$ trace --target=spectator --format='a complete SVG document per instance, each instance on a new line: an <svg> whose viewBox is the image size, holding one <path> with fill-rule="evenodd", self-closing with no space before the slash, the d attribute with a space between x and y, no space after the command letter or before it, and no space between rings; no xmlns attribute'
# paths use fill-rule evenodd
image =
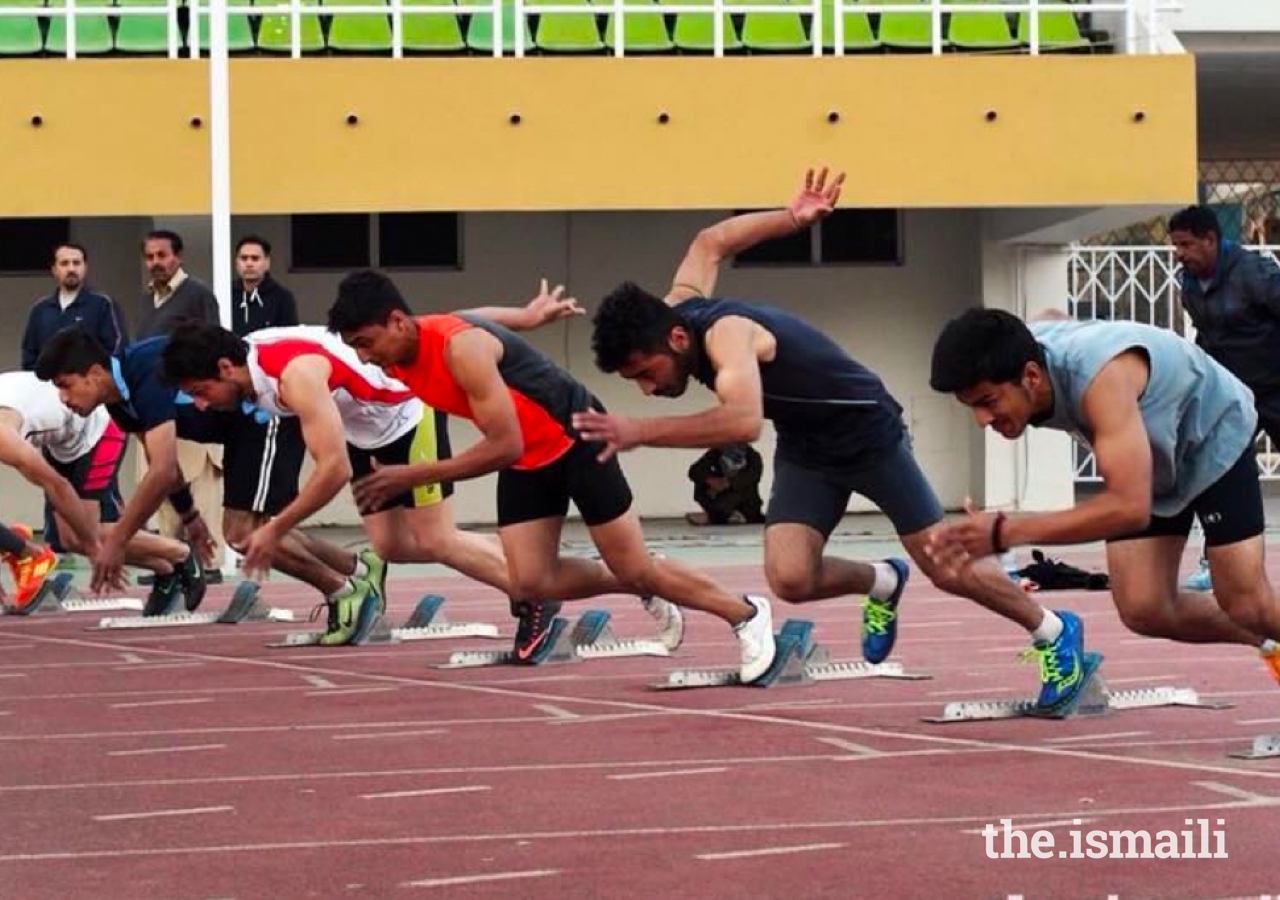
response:
<svg viewBox="0 0 1280 900"><path fill-rule="evenodd" d="M1170 218L1168 231L1181 271L1181 302L1196 329L1196 343L1250 388L1258 415L1259 431L1266 432L1274 445L1280 447L1280 268L1274 260L1222 238L1220 225L1212 209L1201 205L1182 210ZM1188 589L1206 591L1212 588L1207 563L1202 554L1200 568L1187 582Z"/></svg>
<svg viewBox="0 0 1280 900"><path fill-rule="evenodd" d="M295 326L299 324L296 301L292 293L270 275L272 247L268 240L255 235L247 235L238 241L235 250L235 265L238 278L233 286L232 301L232 330L240 337L265 328Z"/></svg>
<svg viewBox="0 0 1280 900"><path fill-rule="evenodd" d="M44 343L62 328L78 325L91 334L111 353L118 353L126 338L124 325L116 305L108 296L92 291L87 285L88 255L84 247L68 242L54 247L51 271L56 287L55 291L36 302L29 315L22 343L22 369L34 370L35 362Z"/></svg>
<svg viewBox="0 0 1280 900"><path fill-rule="evenodd" d="M220 324L218 302L212 290L204 283L188 275L182 265L183 241L179 235L169 230L153 230L143 241L143 258L150 278L147 293L143 296L136 336L137 340L168 334L180 321L194 319ZM225 543L222 531L222 445L178 440L178 454L180 467L186 478L197 508L208 526L216 548L215 559L205 560L209 566L208 581L215 584L220 580L217 568L225 557ZM179 538L184 532L180 516L166 500L157 513L161 534ZM145 473L145 457L139 454L139 478Z"/></svg>
<svg viewBox="0 0 1280 900"><path fill-rule="evenodd" d="M689 468L688 477L694 484L694 499L702 509L703 513L690 513L685 517L693 525L761 523L765 521L759 487L763 469L762 457L748 444L743 443L709 450Z"/></svg>

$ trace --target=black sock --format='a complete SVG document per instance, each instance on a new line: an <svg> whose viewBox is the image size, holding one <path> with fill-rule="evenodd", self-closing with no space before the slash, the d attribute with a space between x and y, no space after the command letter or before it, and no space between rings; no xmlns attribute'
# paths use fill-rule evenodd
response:
<svg viewBox="0 0 1280 900"><path fill-rule="evenodd" d="M20 556L24 554L27 542L20 536L4 525L0 525L0 551L6 552Z"/></svg>

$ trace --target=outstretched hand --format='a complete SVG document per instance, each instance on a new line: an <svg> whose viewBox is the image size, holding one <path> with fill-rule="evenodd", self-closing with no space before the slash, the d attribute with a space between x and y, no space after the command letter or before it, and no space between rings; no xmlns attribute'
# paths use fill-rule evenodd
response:
<svg viewBox="0 0 1280 900"><path fill-rule="evenodd" d="M933 562L952 575L958 574L974 561L994 554L995 523L997 515L979 509L967 498L964 505L965 516L938 524L932 531L926 543L925 552Z"/></svg>
<svg viewBox="0 0 1280 900"><path fill-rule="evenodd" d="M803 228L811 226L832 213L840 196L845 177L843 172L839 173L828 183L828 170L825 166L815 175L813 168L806 172L804 187L788 203L787 208L798 226Z"/></svg>
<svg viewBox="0 0 1280 900"><path fill-rule="evenodd" d="M559 284L552 290L548 290L548 282L544 277L540 283L540 292L525 307L531 317L534 327L571 316L585 315L585 311L573 297L564 297L565 287Z"/></svg>
<svg viewBox="0 0 1280 900"><path fill-rule="evenodd" d="M640 431L634 420L624 416L591 410L573 414L572 423L584 442L604 444L604 448L597 456L598 461L604 462L620 452L630 450L640 444Z"/></svg>

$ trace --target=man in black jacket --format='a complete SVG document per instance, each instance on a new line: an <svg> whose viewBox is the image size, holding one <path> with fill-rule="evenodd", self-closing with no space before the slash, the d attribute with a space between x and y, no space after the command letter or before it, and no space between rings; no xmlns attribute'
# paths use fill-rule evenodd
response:
<svg viewBox="0 0 1280 900"><path fill-rule="evenodd" d="M1267 433L1275 447L1280 448L1280 266L1274 260L1222 238L1220 224L1211 208L1195 205L1178 212L1169 220L1168 231L1178 261L1181 265L1182 304L1196 329L1196 343L1249 387L1253 393L1260 431ZM1188 589L1208 591L1212 586L1204 558L1199 569L1187 582Z"/></svg>
<svg viewBox="0 0 1280 900"><path fill-rule="evenodd" d="M81 245L68 242L54 247L51 271L56 284L55 291L39 299L31 309L22 342L22 369L31 371L42 347L56 332L66 327L78 325L95 337L109 353L117 353L125 341L125 328L115 303L107 296L90 290L87 285L88 252Z"/></svg>
<svg viewBox="0 0 1280 900"><path fill-rule="evenodd" d="M268 240L256 235L246 235L237 242L235 250L235 264L238 278L233 286L232 301L232 330L240 337L265 328L294 326L300 324L295 299L291 292L270 275L272 247Z"/></svg>

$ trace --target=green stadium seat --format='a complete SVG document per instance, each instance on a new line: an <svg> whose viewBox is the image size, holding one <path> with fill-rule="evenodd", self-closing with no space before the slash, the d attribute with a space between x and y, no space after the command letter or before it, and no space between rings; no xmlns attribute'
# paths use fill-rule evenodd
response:
<svg viewBox="0 0 1280 900"><path fill-rule="evenodd" d="M742 45L750 51L772 53L795 53L812 51L812 46L799 10L792 12L779 13L765 12L748 12L744 15L741 34ZM750 5L784 5L788 0L737 0Z"/></svg>
<svg viewBox="0 0 1280 900"><path fill-rule="evenodd" d="M624 54L643 53L669 53L675 48L663 14L640 10L627 12L623 37ZM604 43L611 52L615 42L616 23L614 14L607 17L604 35ZM626 0L626 6L640 8L654 5L655 0ZM597 5L607 5L601 0L597 0Z"/></svg>
<svg viewBox="0 0 1280 900"><path fill-rule="evenodd" d="M393 38L389 11L384 15L340 13L332 14L328 36L328 47L333 50L357 53L391 53ZM323 0L324 5L353 6L387 8L386 0Z"/></svg>
<svg viewBox="0 0 1280 900"><path fill-rule="evenodd" d="M491 53L495 44L493 14L487 13L473 13L467 28L466 43L471 50L484 53ZM513 0L502 0L502 26L501 47L504 53L514 53L516 30L514 4ZM523 25L523 39L525 52L529 52L537 47L526 16Z"/></svg>
<svg viewBox="0 0 1280 900"><path fill-rule="evenodd" d="M1039 13L1038 23L1040 49L1047 51L1063 51L1082 50L1092 47L1091 43L1081 32L1075 14L1069 11L1046 11ZM1017 39L1023 45L1029 47L1031 43L1031 21L1029 12L1019 13L1017 28Z"/></svg>
<svg viewBox="0 0 1280 900"><path fill-rule="evenodd" d="M850 2L846 4L846 11L843 17L843 26L842 43L845 52L864 52L882 50L882 45L874 33L868 13L849 9L854 5ZM829 51L835 49L835 13L833 0L823 0L821 30L824 49Z"/></svg>
<svg viewBox="0 0 1280 900"><path fill-rule="evenodd" d="M454 14L406 13L402 15L402 39L404 48L407 52L422 53L456 53L464 51L466 47L458 17ZM406 5L444 7L453 7L453 0L406 0Z"/></svg>
<svg viewBox="0 0 1280 900"><path fill-rule="evenodd" d="M951 15L947 33L950 42L956 49L974 51L1010 51L1019 49L1019 43L1013 38L1008 19L1002 11L955 11ZM979 7L994 0L953 0L958 3L966 3Z"/></svg>
<svg viewBox="0 0 1280 900"><path fill-rule="evenodd" d="M0 56L27 56L40 54L43 46L43 39L38 18L34 16L0 16ZM43 0L0 0L0 7L11 8L23 8L40 7L44 5Z"/></svg>
<svg viewBox="0 0 1280 900"><path fill-rule="evenodd" d="M259 49L271 53L290 54L292 47L291 16L286 12L263 13L259 24L258 41ZM299 29L300 47L302 53L316 53L325 50L325 41L319 15L312 13L301 13L299 20L300 24ZM277 0L255 0L254 6L276 6ZM317 5L318 0L302 0L302 6L313 7Z"/></svg>
<svg viewBox="0 0 1280 900"><path fill-rule="evenodd" d="M581 5L584 11L571 13L540 13L534 41L540 50L550 53L599 53L604 49L596 19L597 13L586 0L551 0L557 5Z"/></svg>
<svg viewBox="0 0 1280 900"><path fill-rule="evenodd" d="M127 15L118 17L116 29L116 49L122 53L137 54L163 54L168 52L168 19L165 0L118 0L117 6L124 8L145 7L159 7L160 11L154 15Z"/></svg>
<svg viewBox="0 0 1280 900"><path fill-rule="evenodd" d="M882 44L891 50L927 52L931 50L933 33L931 12L926 9L922 11L885 12L880 15L878 37ZM876 3L884 5L920 6L926 4L929 0L867 0L868 3ZM948 43L944 36L942 43L942 49L947 49Z"/></svg>
<svg viewBox="0 0 1280 900"><path fill-rule="evenodd" d="M228 16L227 23L228 52L233 53L242 53L254 50L256 46L251 20L247 14L237 13ZM207 53L210 46L210 29L208 13L203 11L198 17L198 47L202 53ZM249 5L250 0L228 0L228 5L242 6Z"/></svg>
<svg viewBox="0 0 1280 900"><path fill-rule="evenodd" d="M76 16L75 34L77 55L101 55L109 53L114 49L114 38L108 17L104 15ZM66 18L50 18L45 41L45 51L56 54L66 54ZM79 0L77 7L92 7L99 8L113 6L111 0ZM48 7L65 7L65 0L49 0Z"/></svg>
<svg viewBox="0 0 1280 900"><path fill-rule="evenodd" d="M677 50L698 53L714 53L714 17L712 13L677 12L673 32L673 40ZM726 52L741 50L742 44L737 29L730 15L726 12L723 16L723 45ZM712 6L712 0L681 0L682 5Z"/></svg>

